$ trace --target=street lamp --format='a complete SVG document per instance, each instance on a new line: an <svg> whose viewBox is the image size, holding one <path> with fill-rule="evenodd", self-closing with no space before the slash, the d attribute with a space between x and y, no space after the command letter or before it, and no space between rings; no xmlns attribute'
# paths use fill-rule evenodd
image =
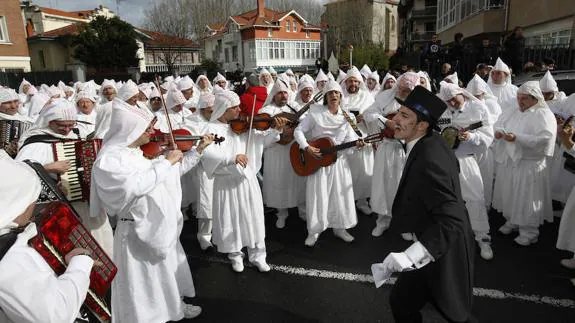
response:
<svg viewBox="0 0 575 323"><path fill-rule="evenodd" d="M353 49L354 49L352 45L350 44L348 47L350 53L350 57L349 61L350 69L353 65Z"/></svg>

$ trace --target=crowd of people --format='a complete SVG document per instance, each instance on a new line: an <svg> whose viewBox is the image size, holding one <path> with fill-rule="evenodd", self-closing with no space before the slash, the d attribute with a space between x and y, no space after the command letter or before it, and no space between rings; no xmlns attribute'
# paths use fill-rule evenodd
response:
<svg viewBox="0 0 575 323"><path fill-rule="evenodd" d="M89 199L72 202L86 228L119 268L111 289L112 316L115 322L165 322L200 316L201 307L184 303L183 298L196 296L191 273L180 239L186 212L197 217L197 241L202 250L212 248L228 256L233 272L244 272L244 253L259 272L267 272L264 206L277 209L275 227L283 230L291 208L295 208L308 229L304 244L312 249L327 229L347 244L355 239L347 230L358 224L358 214L374 215L372 234L375 240L393 226L401 228L402 238L413 243L403 253L392 253L373 271L403 272L391 296L392 311L397 322L420 322L419 310L430 298L450 322L470 321L474 244L484 262L493 259L498 248L490 240L495 230L514 239L519 246L537 244L540 226L561 218L557 248L575 253L575 167L567 167L575 156L571 117L575 114L575 98L561 92L551 74L517 87L511 83L511 69L499 58L490 69L479 69L464 88L456 73L448 72L433 81L425 71L405 70L399 76L388 73L382 78L367 66L333 74L320 69L315 77L265 68L244 78L240 96L220 73L212 81L202 74L195 82L189 76L165 78L158 82L137 84L132 81L78 82L74 84L36 85L23 80L19 89L0 88L0 123L18 121L30 128L13 140L0 142L0 167L2 187L0 229L0 318L15 322L34 322L47 317L52 322L74 322L87 292L93 260L85 249L75 249L64 257L68 265L65 274L58 276L26 242L38 232L31 219L41 188L40 180L22 160L38 161L55 180L72 169L70 160L55 160L53 142L77 140L103 140L92 169ZM302 155L322 159L331 152L315 146L315 139L326 136L334 146L348 144L349 148L338 151L336 160L307 176L299 176L292 165L289 148L296 143ZM145 156L142 149L160 132L166 134L181 128L201 137L194 148L184 151L172 147L155 156ZM407 272L430 270L440 275L424 294L417 294L418 304L405 307L410 287L429 279ZM488 215L492 207L507 220L499 229L489 228ZM361 139L373 134L382 134L379 142L367 143ZM575 270L575 257L561 260L563 266ZM243 121L250 127L240 132L231 125ZM267 120L267 129L252 129L255 123ZM553 200L562 205L563 211L553 211ZM35 298L53 301L39 306ZM300 115L298 120L289 119L288 114Z"/></svg>

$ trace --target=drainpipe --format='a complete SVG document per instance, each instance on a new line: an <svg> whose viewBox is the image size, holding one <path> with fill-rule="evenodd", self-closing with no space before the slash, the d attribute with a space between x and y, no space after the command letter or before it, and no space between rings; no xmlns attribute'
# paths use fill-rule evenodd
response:
<svg viewBox="0 0 575 323"><path fill-rule="evenodd" d="M505 33L508 29L509 11L509 2L512 0L506 0L505 3L505 13L504 28Z"/></svg>

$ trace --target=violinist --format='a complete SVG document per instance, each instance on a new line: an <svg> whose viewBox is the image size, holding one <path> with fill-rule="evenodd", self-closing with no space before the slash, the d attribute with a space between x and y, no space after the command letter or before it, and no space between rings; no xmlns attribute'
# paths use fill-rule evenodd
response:
<svg viewBox="0 0 575 323"><path fill-rule="evenodd" d="M154 87L151 92L150 96L149 105L150 110L154 113L155 117L158 114L163 112L161 112L162 104L162 100L160 91L155 87Z"/></svg>
<svg viewBox="0 0 575 323"><path fill-rule="evenodd" d="M305 80L299 82L297 90L296 101L300 106L302 106L310 102L313 97L314 91L314 86L312 82Z"/></svg>
<svg viewBox="0 0 575 323"><path fill-rule="evenodd" d="M271 270L266 261L264 212L262 196L256 175L261 167L262 153L265 145L273 143L279 139L280 132L286 124L287 119L276 117L273 123L276 128L263 131L251 130L245 133L237 134L232 130L229 121L238 119L240 111L240 99L234 92L224 90L215 92L214 110L211 116L210 123L205 131L225 138L224 142L219 146L212 145L206 150L202 159L202 166L209 178L213 178L213 203L212 207L213 223L213 242L219 252L226 253L232 262L232 267L235 272L242 272L244 268L242 248L247 247L249 261L257 267L260 272L266 272Z"/></svg>
<svg viewBox="0 0 575 323"><path fill-rule="evenodd" d="M335 236L347 242L351 242L355 238L346 231L357 224L357 220L350 167L346 154L352 150L347 150L331 165L320 169L306 178L306 209L308 236L305 241L306 246L314 246L320 234L328 228L332 228ZM343 90L337 82L330 80L324 89L325 95L323 105L313 105L305 118L295 130L294 135L301 149L305 149L314 156L321 157L320 150L308 144L305 134L310 133L310 138L323 137L329 136L336 144L357 140L357 136L344 115L345 112L341 109L342 95ZM363 141L358 141L358 147L363 146Z"/></svg>
<svg viewBox="0 0 575 323"><path fill-rule="evenodd" d="M177 86L178 90L180 90L184 96L185 100L185 108L191 111L191 112L195 112L198 101L199 95L195 90L197 90L193 80L187 75L177 82Z"/></svg>
<svg viewBox="0 0 575 323"><path fill-rule="evenodd" d="M192 112L188 109L185 109L184 106L186 100L183 94L174 87L173 87L168 90L166 103L168 110L168 114L173 130L180 129L185 129L189 130L193 127L193 123L188 119L192 116ZM160 113L157 113L158 119L158 123L156 128L159 129L164 133L168 133L169 131L167 127L166 118L164 113L160 111Z"/></svg>
<svg viewBox="0 0 575 323"><path fill-rule="evenodd" d="M290 162L290 148L291 144L283 145L276 143L272 143L264 149L264 172L262 193L263 193L264 204L269 207L278 209L276 227L280 229L284 228L286 220L288 216L288 208L298 207L300 217L305 218L305 178L298 175L294 172ZM277 80L264 106L259 113L266 113L273 117L281 113L294 113L301 108L294 102L288 103L288 87L283 81ZM293 128L285 128L284 133L289 131L293 132Z"/></svg>
<svg viewBox="0 0 575 323"><path fill-rule="evenodd" d="M202 152L213 140L213 136L205 136L196 147L184 154L179 150L169 150L166 154L153 159L145 158L140 147L149 142L153 129L152 117L148 113L117 100L113 111L108 135L93 167L92 179L91 214L99 214L102 210L119 217L114 237L114 252L113 261L119 268L112 287L112 317L119 322L165 322L197 317L202 308L182 302L183 297L195 297L195 291L187 258L179 239L183 224L183 217L180 206L182 196L180 176L191 170L202 159Z"/></svg>

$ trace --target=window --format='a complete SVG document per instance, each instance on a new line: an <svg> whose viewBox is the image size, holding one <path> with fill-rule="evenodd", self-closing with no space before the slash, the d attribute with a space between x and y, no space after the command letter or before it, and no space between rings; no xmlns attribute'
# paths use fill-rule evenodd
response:
<svg viewBox="0 0 575 323"><path fill-rule="evenodd" d="M7 29L6 19L4 16L0 16L0 43L4 42L5 43L9 42L8 30Z"/></svg>
<svg viewBox="0 0 575 323"><path fill-rule="evenodd" d="M297 32L297 22L295 19L293 22L293 27L292 31L295 32Z"/></svg>
<svg viewBox="0 0 575 323"><path fill-rule="evenodd" d="M273 33L273 32L272 28L268 28L268 37L272 37Z"/></svg>
<svg viewBox="0 0 575 323"><path fill-rule="evenodd" d="M256 60L256 55L255 44L254 42L250 42L248 45L249 56L249 60L252 62L255 62Z"/></svg>
<svg viewBox="0 0 575 323"><path fill-rule="evenodd" d="M42 68L46 68L46 63L45 59L44 52L45 51L41 50L38 52L39 56L40 64Z"/></svg>
<svg viewBox="0 0 575 323"><path fill-rule="evenodd" d="M225 62L228 63L229 61L229 49L227 48L225 48L224 51Z"/></svg>
<svg viewBox="0 0 575 323"><path fill-rule="evenodd" d="M288 19L286 22L286 32L290 32L290 22Z"/></svg>
<svg viewBox="0 0 575 323"><path fill-rule="evenodd" d="M306 38L310 38L310 31L308 30L306 30Z"/></svg>
<svg viewBox="0 0 575 323"><path fill-rule="evenodd" d="M232 49L232 61L237 62L238 60L238 48L237 46L233 46Z"/></svg>

